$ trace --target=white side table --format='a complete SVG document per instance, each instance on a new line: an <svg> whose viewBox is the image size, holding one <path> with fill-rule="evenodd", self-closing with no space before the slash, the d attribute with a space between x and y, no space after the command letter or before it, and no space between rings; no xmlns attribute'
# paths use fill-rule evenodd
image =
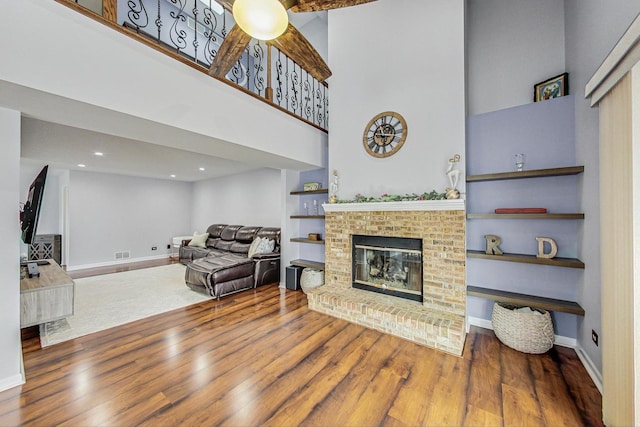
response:
<svg viewBox="0 0 640 427"><path fill-rule="evenodd" d="M190 239L194 236L188 235L186 236L177 236L172 238L172 241L170 257L173 258L177 258L179 255L179 249L181 245L183 240L188 239Z"/></svg>

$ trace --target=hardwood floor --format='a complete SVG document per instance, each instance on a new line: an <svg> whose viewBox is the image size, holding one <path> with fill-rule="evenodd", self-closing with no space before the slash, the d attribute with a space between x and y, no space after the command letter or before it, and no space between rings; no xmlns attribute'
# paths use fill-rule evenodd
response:
<svg viewBox="0 0 640 427"><path fill-rule="evenodd" d="M0 394L0 425L123 425L173 426L182 425L259 425L290 426L299 425L340 426L344 425L433 426L464 425L468 426L537 425L560 426L601 425L601 397L573 350L557 347L544 355L526 355L502 345L490 331L473 327L467 338L463 357L459 358L308 310L304 293L279 289L272 285L179 309L40 350L38 337L23 341L27 383Z"/></svg>

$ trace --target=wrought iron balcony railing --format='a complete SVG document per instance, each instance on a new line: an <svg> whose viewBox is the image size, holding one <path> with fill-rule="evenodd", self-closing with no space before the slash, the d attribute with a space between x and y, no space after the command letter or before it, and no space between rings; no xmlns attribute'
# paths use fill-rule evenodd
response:
<svg viewBox="0 0 640 427"><path fill-rule="evenodd" d="M190 62L196 68L207 71L228 31L234 24L233 17L213 0L102 0L102 9L98 10L86 0L56 0L62 3L71 4L84 13L117 25L126 32L142 35L146 40L155 44L165 53ZM225 81L242 90L325 131L328 127L329 106L327 85L317 80L273 45L253 39L241 57L227 75ZM94 8L93 12L86 7Z"/></svg>

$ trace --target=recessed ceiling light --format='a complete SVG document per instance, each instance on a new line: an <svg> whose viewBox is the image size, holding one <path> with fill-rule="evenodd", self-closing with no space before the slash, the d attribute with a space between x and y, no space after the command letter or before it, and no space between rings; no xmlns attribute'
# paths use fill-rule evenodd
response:
<svg viewBox="0 0 640 427"><path fill-rule="evenodd" d="M177 176L175 174L171 174L170 176L171 178L175 178Z"/></svg>
<svg viewBox="0 0 640 427"><path fill-rule="evenodd" d="M85 168L87 166L84 164L78 164L77 166L81 168Z"/></svg>
<svg viewBox="0 0 640 427"><path fill-rule="evenodd" d="M101 152L96 151L95 153L94 151L94 155L97 156L101 156L105 155Z"/></svg>
<svg viewBox="0 0 640 427"><path fill-rule="evenodd" d="M204 167L200 167L199 170L201 171L205 171L205 168Z"/></svg>

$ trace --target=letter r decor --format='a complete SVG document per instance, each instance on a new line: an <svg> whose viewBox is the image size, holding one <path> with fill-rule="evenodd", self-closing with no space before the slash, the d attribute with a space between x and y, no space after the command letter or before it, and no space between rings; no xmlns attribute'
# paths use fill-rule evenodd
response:
<svg viewBox="0 0 640 427"><path fill-rule="evenodd" d="M499 245L501 242L501 238L497 236L493 235L485 235L486 245L486 254L493 255L502 255L503 253L499 247Z"/></svg>

